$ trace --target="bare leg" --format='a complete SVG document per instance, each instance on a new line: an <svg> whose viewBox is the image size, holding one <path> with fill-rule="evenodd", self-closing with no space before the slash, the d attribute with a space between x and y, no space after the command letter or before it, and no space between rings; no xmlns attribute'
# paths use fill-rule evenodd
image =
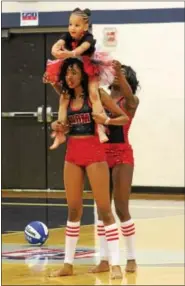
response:
<svg viewBox="0 0 185 286"><path fill-rule="evenodd" d="M108 166L106 162L102 162L100 163L94 163L87 167L87 173L92 189L95 201L100 212L105 226L109 227L115 224L115 220L113 216L110 203L109 186L109 173ZM119 262L118 263L117 265L113 264L111 268L111 278L114 279L121 279L122 277L121 267L119 266ZM119 253L119 240L117 245L116 246L115 253ZM116 257L116 262L120 259Z"/></svg>
<svg viewBox="0 0 185 286"><path fill-rule="evenodd" d="M101 215L98 209L97 210L98 216L98 220L97 229L99 238L100 246L100 263L89 270L89 272L94 273L108 272L110 271L109 262L108 255L109 257L107 246L107 242L105 234L99 233L99 226L101 223L102 228L101 229L103 228L103 232L105 231L104 228L104 223L102 227L102 223L102 220Z"/></svg>
<svg viewBox="0 0 185 286"><path fill-rule="evenodd" d="M73 222L71 223L79 222L81 218L82 214L82 195L84 184L84 170L80 167L71 163L67 162L65 162L64 169L64 180L67 200L68 206L68 221ZM69 242L68 238L66 234L65 251L65 255L64 263L63 267L53 272L50 276L54 277L63 276L69 276L73 275L73 253L71 253L70 244L70 240ZM74 249L74 242L72 242L71 248L73 247ZM71 179L71 173L73 177L72 181ZM70 261L72 263L65 262L66 261Z"/></svg>
<svg viewBox="0 0 185 286"><path fill-rule="evenodd" d="M107 245L106 245L107 243L105 235L104 236L100 235L102 236L99 236L100 244L100 263L91 269L90 268L90 272L96 273L105 272L109 272L110 269L109 264L108 256ZM112 177L112 170L113 169L109 168L110 177L109 179L110 197L110 201L112 201L113 186ZM100 213L99 210L100 209L97 209L98 217L98 221L101 222L102 222L102 218ZM106 256L106 261L105 259Z"/></svg>
<svg viewBox="0 0 185 286"><path fill-rule="evenodd" d="M132 166L128 164L121 164L114 167L112 175L113 176L114 194L114 200L116 211L121 223L123 223L131 220L131 218L129 210L129 199L131 188L133 173L133 166ZM134 233L131 231L132 235L128 236L125 237L126 241L127 253L127 264L125 270L127 272L135 272L137 267L136 261L135 258L135 246L134 244L135 230ZM131 230L133 229L133 228L134 227L130 228Z"/></svg>
<svg viewBox="0 0 185 286"><path fill-rule="evenodd" d="M65 125L67 121L67 108L69 103L69 99L67 98L63 95L61 95L60 99L59 108L58 117L58 121L63 123ZM50 145L50 150L53 150L59 147L59 145L65 142L66 140L65 132L63 131L59 131L57 132L53 132L51 135L52 138L55 138L53 143L51 147Z"/></svg>

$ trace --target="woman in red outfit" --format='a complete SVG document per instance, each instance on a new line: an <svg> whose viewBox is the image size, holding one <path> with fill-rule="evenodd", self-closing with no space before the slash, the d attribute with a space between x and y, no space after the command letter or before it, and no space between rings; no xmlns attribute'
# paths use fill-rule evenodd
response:
<svg viewBox="0 0 185 286"><path fill-rule="evenodd" d="M136 263L135 242L135 226L129 211L129 199L134 168L134 159L132 146L130 145L128 135L130 127L139 103L139 99L135 94L137 90L139 82L138 82L135 71L131 67L123 65L116 61L114 61L114 65L116 73L115 79L111 87L111 97L120 108L128 115L129 119L128 123L123 126L108 126L108 134L109 140L104 146L106 157L110 170L111 185L110 188L113 192L114 197L115 209L121 224L121 232L125 239L125 243L127 264L125 268L126 272L135 272L137 267ZM105 237L105 231L104 224L101 218L101 214L98 212L98 221L97 230L100 241L100 264L91 270L91 271L95 273L109 271L109 262L107 244ZM112 115L108 113L110 117Z"/></svg>
<svg viewBox="0 0 185 286"><path fill-rule="evenodd" d="M65 276L73 274L73 263L75 251L79 235L83 204L82 195L84 184L84 171L86 171L92 189L93 195L103 222L105 230L112 272L111 276L113 279L122 277L121 269L119 265L119 247L118 230L111 209L109 193L109 171L105 156L104 145L100 143L96 130L96 126L93 117L96 118L97 114L92 114L92 107L89 100L88 85L88 77L84 71L83 63L78 58L70 58L64 61L60 77L62 84L62 97L66 95L70 98L67 110L67 118L70 126L68 134L69 138L67 142L67 148L64 169L64 182L68 206L68 218L66 230L65 253L64 266L52 274L52 276ZM117 114L118 118L107 118L103 113L98 119L100 124L105 123L105 121L111 125L124 124L128 123L128 116L112 101L110 97L100 90L102 101L107 102L106 106L109 107L109 111ZM54 122L51 127L57 132L61 127L59 122Z"/></svg>

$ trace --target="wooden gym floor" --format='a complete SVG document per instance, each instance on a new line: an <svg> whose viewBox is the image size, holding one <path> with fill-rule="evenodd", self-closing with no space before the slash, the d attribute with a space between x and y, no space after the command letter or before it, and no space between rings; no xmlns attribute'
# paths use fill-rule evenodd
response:
<svg viewBox="0 0 185 286"><path fill-rule="evenodd" d="M138 269L136 274L124 274L123 280L110 281L109 273L95 274L89 274L88 269L98 262L98 239L95 232L94 223L96 210L90 195L85 195L84 200L84 212L80 234L80 238L75 258L75 275L71 277L49 278L48 272L59 267L63 264L64 250L64 228L67 215L67 207L66 202L61 193L43 196L39 193L32 194L9 192L4 191L2 194L2 285L184 285L184 203L183 196L160 196L132 195L130 202L131 213L136 225L136 242ZM30 245L25 241L23 231L26 224L33 220L40 220L46 223L49 228L49 238L46 244L41 247L34 247ZM120 238L121 265L124 272L125 260L124 240Z"/></svg>

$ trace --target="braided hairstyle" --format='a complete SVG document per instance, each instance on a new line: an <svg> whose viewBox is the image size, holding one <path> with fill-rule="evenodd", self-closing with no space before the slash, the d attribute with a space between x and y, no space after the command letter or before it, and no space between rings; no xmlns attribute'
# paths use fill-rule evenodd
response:
<svg viewBox="0 0 185 286"><path fill-rule="evenodd" d="M83 10L79 8L75 8L72 12L71 14L74 14L79 16L82 17L85 22L85 23L89 23L89 18L91 14L91 11L89 9L85 9Z"/></svg>

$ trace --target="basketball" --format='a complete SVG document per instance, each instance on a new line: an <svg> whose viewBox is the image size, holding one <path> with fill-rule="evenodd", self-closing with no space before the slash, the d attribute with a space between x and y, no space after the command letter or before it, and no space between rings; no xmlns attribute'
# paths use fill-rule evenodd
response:
<svg viewBox="0 0 185 286"><path fill-rule="evenodd" d="M25 228L24 232L26 240L31 244L36 245L36 244L41 245L45 243L47 239L49 234L47 226L43 223L39 221L32 221L34 222L30 222Z"/></svg>

